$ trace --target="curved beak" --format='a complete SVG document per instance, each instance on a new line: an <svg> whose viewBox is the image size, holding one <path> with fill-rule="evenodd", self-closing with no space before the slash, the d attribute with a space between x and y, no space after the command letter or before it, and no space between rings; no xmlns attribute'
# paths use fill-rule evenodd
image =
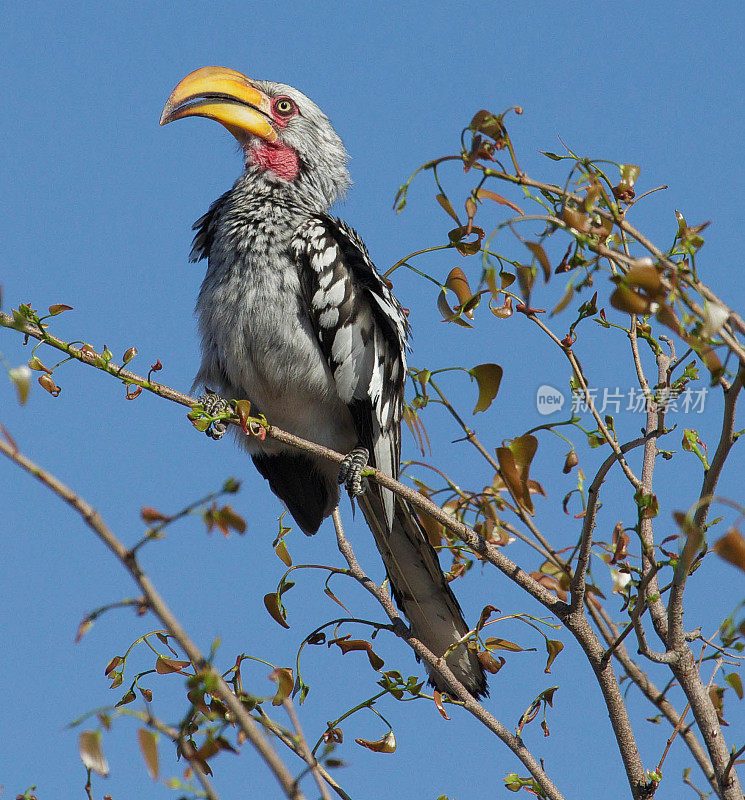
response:
<svg viewBox="0 0 745 800"><path fill-rule="evenodd" d="M161 115L160 126L188 116L201 116L218 121L240 141L245 140L247 134L256 135L269 142L277 140L277 132L271 122L271 102L269 97L254 87L246 76L236 70L220 67L204 67L191 72L179 82L170 95Z"/></svg>

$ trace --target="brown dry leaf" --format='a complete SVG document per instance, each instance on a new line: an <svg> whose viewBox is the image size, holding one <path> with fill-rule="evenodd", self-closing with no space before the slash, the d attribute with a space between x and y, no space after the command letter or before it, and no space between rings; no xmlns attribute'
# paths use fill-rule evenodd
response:
<svg viewBox="0 0 745 800"><path fill-rule="evenodd" d="M451 203L447 196L441 193L436 194L436 199L439 204L454 221L460 226L461 224L459 219L456 213L453 208Z"/></svg>
<svg viewBox="0 0 745 800"><path fill-rule="evenodd" d="M277 706L282 705L283 701L291 695L294 687L294 678L292 669L286 668L276 668L270 673L269 678L277 683L278 686L277 691L272 701L272 705Z"/></svg>
<svg viewBox="0 0 745 800"><path fill-rule="evenodd" d="M481 651L476 655L483 669L490 674L497 674L502 667L506 663L506 659L500 656L495 659L488 651Z"/></svg>
<svg viewBox="0 0 745 800"><path fill-rule="evenodd" d="M466 303L473 295L467 277L461 268L455 267L449 273L445 282L445 286L454 292L458 299L461 305Z"/></svg>
<svg viewBox="0 0 745 800"><path fill-rule="evenodd" d="M513 642L501 638L489 637L483 642L488 651L499 650L505 650L513 652L523 652L525 649Z"/></svg>
<svg viewBox="0 0 745 800"><path fill-rule="evenodd" d="M433 693L434 701L438 711L445 720L451 720L447 713L443 705L441 693L435 689Z"/></svg>
<svg viewBox="0 0 745 800"><path fill-rule="evenodd" d="M159 777L159 760L157 746L157 739L155 733L145 728L138 729L138 743L149 774L153 781L157 781Z"/></svg>
<svg viewBox="0 0 745 800"><path fill-rule="evenodd" d="M552 640L548 639L546 642L546 646L548 657L545 669L544 670L545 673L550 673L550 667L555 659L563 649L564 647L563 643L557 640Z"/></svg>
<svg viewBox="0 0 745 800"><path fill-rule="evenodd" d="M562 220L572 228L582 233L589 233L591 226L591 222L589 217L585 214L568 206L564 206L562 213Z"/></svg>
<svg viewBox="0 0 745 800"><path fill-rule="evenodd" d="M114 656L111 660L106 666L104 675L108 677L111 672L116 669L116 667L123 662L123 658L120 656Z"/></svg>
<svg viewBox="0 0 745 800"><path fill-rule="evenodd" d="M502 306L494 306L490 303L489 307L493 314L499 318L504 319L508 318L513 315L512 302L512 297L507 295Z"/></svg>
<svg viewBox="0 0 745 800"><path fill-rule="evenodd" d="M549 281L552 271L550 263L544 249L540 243L527 241L525 244L541 266L544 278L544 284Z"/></svg>
<svg viewBox="0 0 745 800"><path fill-rule="evenodd" d="M355 739L356 743L374 752L385 753L393 753L396 749L396 740L393 731L389 731L382 739L375 741L370 741L359 738Z"/></svg>
<svg viewBox="0 0 745 800"><path fill-rule="evenodd" d="M101 744L101 733L97 731L82 731L79 736L79 755L85 767L103 777L107 776L109 772L109 765L102 751Z"/></svg>
<svg viewBox="0 0 745 800"><path fill-rule="evenodd" d="M286 620L284 611L280 603L279 597L276 592L265 594L264 599L264 604L267 610L274 620L284 628L289 629L290 627Z"/></svg>
<svg viewBox="0 0 745 800"><path fill-rule="evenodd" d="M176 672L182 672L184 668L190 666L190 662L186 661L168 658L159 655L155 666L157 674L168 674Z"/></svg>
<svg viewBox="0 0 745 800"><path fill-rule="evenodd" d="M530 465L537 449L537 438L532 435L526 435L515 438L507 447L496 448L497 458L499 462L502 475L515 499L533 516L534 509L530 493L545 493L540 485L529 479L529 473Z"/></svg>
<svg viewBox="0 0 745 800"><path fill-rule="evenodd" d="M276 544L275 549L275 553L286 566L291 567L292 565L292 560L285 543L283 539Z"/></svg>
<svg viewBox="0 0 745 800"><path fill-rule="evenodd" d="M524 212L521 208L511 201L492 191L481 188L478 189L476 194L479 199L485 198L490 199L499 204L507 206L520 214L524 216Z"/></svg>
<svg viewBox="0 0 745 800"><path fill-rule="evenodd" d="M731 528L725 535L716 542L713 549L723 559L744 571L745 571L745 540L739 530L735 528Z"/></svg>
<svg viewBox="0 0 745 800"><path fill-rule="evenodd" d="M374 651L371 643L365 640L337 639L328 644L335 644L339 647L343 654L354 651L362 651L366 652L371 666L376 670L380 670L384 665L384 661Z"/></svg>
<svg viewBox="0 0 745 800"><path fill-rule="evenodd" d="M646 314L650 309L650 300L627 286L623 284L619 284L610 296L610 302L613 307L619 310L632 314Z"/></svg>

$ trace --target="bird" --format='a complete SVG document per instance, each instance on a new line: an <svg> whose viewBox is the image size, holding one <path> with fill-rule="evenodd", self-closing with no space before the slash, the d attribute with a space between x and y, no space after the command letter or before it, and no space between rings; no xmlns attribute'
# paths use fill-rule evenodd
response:
<svg viewBox="0 0 745 800"><path fill-rule="evenodd" d="M245 170L196 223L190 261L208 260L196 306L203 358L194 384L206 390L201 399L209 412L226 408L226 399L248 399L253 413L263 413L273 426L346 455L341 467L269 438L239 437L255 465L305 534L312 535L339 504L342 483L361 510L381 554L395 601L408 620L413 635L448 666L467 691L478 698L488 693L485 674L474 648L468 646L469 627L441 569L438 557L410 503L377 484L361 480L360 471L368 464L397 480L400 471L402 421L410 330L406 312L374 265L364 243L355 230L329 212L350 186L347 151L328 118L314 102L289 84L251 79L235 69L203 66L187 75L173 89L162 112L161 125L193 115L220 122L240 144ZM451 691L438 672L427 665L430 683L440 692ZM226 426L218 421L207 432L220 439Z"/></svg>

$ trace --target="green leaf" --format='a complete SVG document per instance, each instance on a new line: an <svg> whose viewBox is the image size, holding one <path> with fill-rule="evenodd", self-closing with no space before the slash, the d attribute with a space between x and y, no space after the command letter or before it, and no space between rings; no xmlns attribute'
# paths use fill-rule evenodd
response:
<svg viewBox="0 0 745 800"><path fill-rule="evenodd" d="M700 438L698 432L694 429L685 429L682 441L682 447L684 451L692 452L698 457L707 472L709 469L709 463L706 455L704 443Z"/></svg>
<svg viewBox="0 0 745 800"><path fill-rule="evenodd" d="M479 390L479 397L473 413L482 412L489 408L498 392L503 374L503 369L499 365L491 363L474 366L469 372L471 379L476 379Z"/></svg>
<svg viewBox="0 0 745 800"><path fill-rule="evenodd" d="M545 673L550 673L550 668L555 659L563 649L564 647L563 643L557 640L552 640L548 639L546 642L546 646L548 657L545 669L544 670Z"/></svg>
<svg viewBox="0 0 745 800"><path fill-rule="evenodd" d="M741 678L739 674L735 672L733 672L725 676L725 681L735 692L739 700L743 700L743 686Z"/></svg>

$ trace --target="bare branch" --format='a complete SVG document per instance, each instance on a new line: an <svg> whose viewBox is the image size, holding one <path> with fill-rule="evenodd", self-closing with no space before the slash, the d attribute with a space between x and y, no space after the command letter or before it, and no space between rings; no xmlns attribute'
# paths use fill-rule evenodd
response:
<svg viewBox="0 0 745 800"><path fill-rule="evenodd" d="M571 583L572 598L571 603L573 609L580 608L584 602L586 587L586 574L590 559L592 544L592 536L597 515L599 494L602 485L609 470L618 460L618 456L614 451L603 463L598 470L588 490L588 501L584 516L579 548L575 570ZM645 443L649 437L643 436L621 445L620 450L623 454Z"/></svg>
<svg viewBox="0 0 745 800"><path fill-rule="evenodd" d="M136 558L115 536L103 521L98 512L53 475L40 467L0 438L0 451L12 461L35 477L80 514L87 525L108 547L127 570L143 592L149 607L172 634L191 661L196 671L207 675L214 684L214 692L229 709L243 732L273 773L287 797L293 800L301 800L304 796L295 783L294 779L250 715L219 673L208 662L186 633L150 580L142 570Z"/></svg>
<svg viewBox="0 0 745 800"><path fill-rule="evenodd" d="M598 608L588 603L586 607L608 645L613 647L613 654L629 677L645 696L665 717L674 728L678 726L680 716L661 690L655 685L630 656L622 642L618 629L602 607ZM706 752L689 726L682 730L681 735L694 758L714 790L718 790L715 774ZM632 630L630 625L626 630Z"/></svg>
<svg viewBox="0 0 745 800"><path fill-rule="evenodd" d="M444 658L436 656L417 639L413 637L409 628L405 625L387 593L366 575L360 566L349 542L344 533L338 506L333 511L333 519L336 531L338 547L348 564L350 574L369 592L373 595L383 608L391 621L397 635L407 641L418 656L437 672L450 688L452 694L462 702L464 708L496 735L517 757L530 772L550 800L563 800L563 796L546 774L540 764L529 751L520 738L513 735L471 695L453 674Z"/></svg>
<svg viewBox="0 0 745 800"><path fill-rule="evenodd" d="M731 449L735 441L735 419L738 397L743 385L745 374L745 366L741 366L737 375L729 388L723 392L724 398L724 408L721 433L717 449L712 459L710 467L705 473L696 510L693 519L694 528L700 531L704 528L715 490ZM676 568L668 606L668 624L670 632L670 648L683 647L685 637L682 623L683 609L683 595L690 565L687 559L681 558Z"/></svg>
<svg viewBox="0 0 745 800"><path fill-rule="evenodd" d="M295 729L296 737L298 748L302 753L303 759L308 763L320 792L323 800L331 800L322 776L319 770L319 764L316 758L312 754L305 737L297 714L291 699L288 697L283 700L283 705Z"/></svg>

